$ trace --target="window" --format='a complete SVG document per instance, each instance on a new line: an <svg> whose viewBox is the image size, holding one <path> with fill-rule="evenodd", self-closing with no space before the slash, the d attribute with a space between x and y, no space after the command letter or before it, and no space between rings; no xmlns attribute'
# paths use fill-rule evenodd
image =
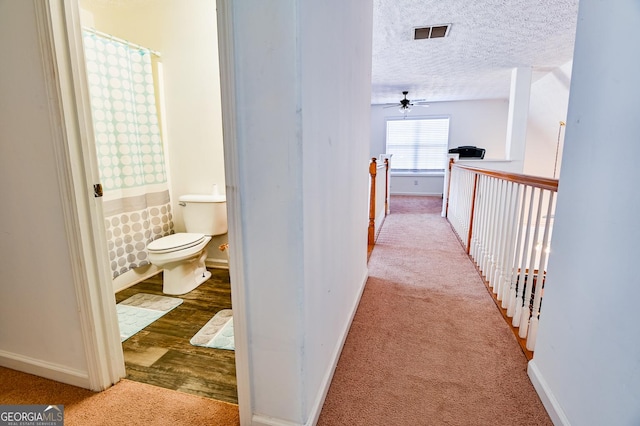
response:
<svg viewBox="0 0 640 426"><path fill-rule="evenodd" d="M391 167L392 171L411 172L444 171L447 162L449 127L449 117L441 117L437 118L387 120L386 155L392 154Z"/></svg>

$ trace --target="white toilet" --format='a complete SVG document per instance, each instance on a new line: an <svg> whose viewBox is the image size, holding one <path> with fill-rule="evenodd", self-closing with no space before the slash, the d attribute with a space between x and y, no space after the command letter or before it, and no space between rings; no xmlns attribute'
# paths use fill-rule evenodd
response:
<svg viewBox="0 0 640 426"><path fill-rule="evenodd" d="M211 274L205 267L205 260L207 256L207 246L214 235L219 235L227 233L227 220L226 199L225 195L186 195L179 197L179 204L183 209L183 217L187 232L174 234L160 238L150 243L147 247L149 261L153 264L164 269L163 276L163 293L171 295L181 295L191 291L210 278Z"/></svg>

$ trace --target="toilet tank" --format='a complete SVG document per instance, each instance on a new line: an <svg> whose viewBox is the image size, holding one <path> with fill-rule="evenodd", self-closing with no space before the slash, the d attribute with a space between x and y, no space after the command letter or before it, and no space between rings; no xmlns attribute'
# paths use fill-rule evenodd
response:
<svg viewBox="0 0 640 426"><path fill-rule="evenodd" d="M207 235L219 235L227 233L227 218L226 199L225 195L206 195L192 194L190 195L184 195L179 197L180 205L182 209L186 232L191 233L201 233Z"/></svg>

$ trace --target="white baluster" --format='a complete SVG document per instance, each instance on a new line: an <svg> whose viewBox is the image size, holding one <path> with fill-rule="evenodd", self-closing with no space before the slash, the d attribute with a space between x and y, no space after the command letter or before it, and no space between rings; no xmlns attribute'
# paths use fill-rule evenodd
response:
<svg viewBox="0 0 640 426"><path fill-rule="evenodd" d="M491 198L490 180L487 176L483 176L483 207L482 205L483 213L483 218L482 233L480 237L481 245L481 250L477 262L481 274L484 275L486 271L487 251L487 235L489 231L489 223L490 217L489 206Z"/></svg>
<svg viewBox="0 0 640 426"><path fill-rule="evenodd" d="M462 171L459 182L459 190L457 206L458 231L462 239L462 235L465 221L466 213L464 206L464 198L466 195L466 172Z"/></svg>
<svg viewBox="0 0 640 426"><path fill-rule="evenodd" d="M511 270L509 296L509 301L507 309L507 317L514 317L516 306L516 280L518 276L518 266L521 253L523 234L525 207L525 201L528 187L520 184L517 185L516 208L516 212L518 219L514 224L514 228L517 229L517 234L511 257Z"/></svg>
<svg viewBox="0 0 640 426"><path fill-rule="evenodd" d="M516 295L516 310L513 318L512 325L518 328L521 324L521 319L523 311L523 300L522 300L524 291L527 261L527 250L529 246L530 234L528 227L531 222L532 216L535 193L535 189L531 187L531 193L528 204L525 204L524 208L527 212L527 221L522 223L524 237L524 243L521 248L520 258L520 267L518 273L518 287Z"/></svg>
<svg viewBox="0 0 640 426"><path fill-rule="evenodd" d="M536 272L536 268L535 267L537 255L535 248L538 240L540 222L542 211L542 190L540 190L537 205L537 214L536 216L533 240L529 248L530 250L529 272L527 275L526 283L524 289L524 305L521 316L519 331L519 336L524 339L527 335L530 315L531 315L530 308L532 289Z"/></svg>
<svg viewBox="0 0 640 426"><path fill-rule="evenodd" d="M540 263L533 304L532 315L530 322L530 329L527 338L526 346L528 350L533 351L534 349L537 336L537 330L539 319L540 307L546 273L546 268L549 254L548 249L550 241L551 229L551 220L553 213L554 193L549 191L549 199L547 203L547 214L545 224L544 234L541 248L540 249Z"/></svg>
<svg viewBox="0 0 640 426"><path fill-rule="evenodd" d="M500 280L501 284L500 289L499 300L502 300L501 307L504 309L508 308L510 297L509 291L511 287L512 263L511 259L515 234L515 210L516 185L511 182L507 182L506 187L505 222L505 231L503 241L503 247L501 261L501 273Z"/></svg>
<svg viewBox="0 0 640 426"><path fill-rule="evenodd" d="M456 207L456 230L461 240L462 240L462 236L465 218L464 199L466 195L466 187L465 183L466 179L466 170L459 170L457 182Z"/></svg>
<svg viewBox="0 0 640 426"><path fill-rule="evenodd" d="M494 226L492 238L491 251L492 265L490 273L486 280L490 281L494 295L498 293L498 283L495 278L499 268L499 257L498 253L499 249L499 239L501 227L500 220L500 215L502 195L502 181L496 178L495 183L495 201L492 215Z"/></svg>
<svg viewBox="0 0 640 426"><path fill-rule="evenodd" d="M491 248L492 258L492 266L490 274L487 278L490 282L492 287L493 293L497 294L499 290L498 285L499 284L496 280L496 276L499 268L499 240L502 227L500 222L502 197L502 180L498 179L495 179L495 203L493 207L493 219L495 226L493 231Z"/></svg>
<svg viewBox="0 0 640 426"><path fill-rule="evenodd" d="M487 177L483 175L479 176L482 196L480 203L480 208L481 212L480 219L480 226L478 231L476 255L475 258L475 262L481 274L483 273L483 265L485 253L487 221L488 219L487 205L490 195Z"/></svg>
<svg viewBox="0 0 640 426"><path fill-rule="evenodd" d="M454 231L458 235L458 217L457 202L459 195L460 190L459 185L459 180L460 170L454 167L451 171L450 175L449 204L447 214L449 220L451 224Z"/></svg>
<svg viewBox="0 0 640 426"><path fill-rule="evenodd" d="M456 228L457 224L456 215L456 201L458 190L457 185L458 169L453 167L449 176L449 196L447 210L447 217L452 226L453 230L457 233Z"/></svg>
<svg viewBox="0 0 640 426"><path fill-rule="evenodd" d="M466 228L467 218L466 198L468 197L467 184L467 173L469 173L465 170L461 172L460 181L460 191L458 208L459 220L459 236L464 245L464 233Z"/></svg>
<svg viewBox="0 0 640 426"><path fill-rule="evenodd" d="M507 251L509 224L509 207L510 197L509 190L510 186L508 181L501 181L501 191L500 214L497 240L496 263L497 267L494 277L496 284L494 288L496 289L496 296L498 301L503 301L505 281L504 279L505 261L505 252Z"/></svg>
<svg viewBox="0 0 640 426"><path fill-rule="evenodd" d="M474 181L475 173L468 173L468 180L469 178L467 189L466 203L465 210L467 214L467 219L465 223L465 230L463 238L464 245L467 250L468 248L468 236L471 229L472 212L473 204L474 200L473 199Z"/></svg>
<svg viewBox="0 0 640 426"><path fill-rule="evenodd" d="M483 190L483 181L482 176L479 176L477 189L476 196L476 202L474 222L474 227L471 241L471 245L469 253L474 262L477 263L476 260L478 256L479 239L482 231L482 225L484 214L484 212L482 208L484 196Z"/></svg>
<svg viewBox="0 0 640 426"><path fill-rule="evenodd" d="M486 176L482 175L479 178L479 194L478 202L479 200L478 209L478 225L477 232L474 232L475 236L474 251L474 261L482 273L481 262L483 256L484 244L484 236L486 231L487 213L486 208L488 196L487 187L487 181Z"/></svg>
<svg viewBox="0 0 640 426"><path fill-rule="evenodd" d="M488 250L488 235L490 231L490 222L491 218L490 214L491 194L491 179L487 176L483 176L483 184L484 188L483 191L484 195L483 206L483 226L481 240L481 251L479 261L480 268L484 276L486 273L487 260L489 255Z"/></svg>
<svg viewBox="0 0 640 426"><path fill-rule="evenodd" d="M486 276L489 274L491 266L491 238L493 230L493 223L492 208L494 204L494 179L490 177L487 177L487 193L488 195L486 205L486 226L483 239L483 275Z"/></svg>
<svg viewBox="0 0 640 426"><path fill-rule="evenodd" d="M489 259L490 261L489 268L486 275L488 280L491 280L489 284L495 294L497 290L494 286L493 278L497 267L496 259L497 243L497 235L500 225L498 218L499 217L498 213L500 198L500 194L499 187L500 181L494 178L492 181L493 198L491 208L491 229L489 249Z"/></svg>

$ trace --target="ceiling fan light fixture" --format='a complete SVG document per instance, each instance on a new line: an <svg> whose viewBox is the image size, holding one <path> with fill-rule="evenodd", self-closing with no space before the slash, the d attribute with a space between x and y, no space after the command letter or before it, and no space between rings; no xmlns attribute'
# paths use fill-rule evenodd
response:
<svg viewBox="0 0 640 426"><path fill-rule="evenodd" d="M407 98L409 91L404 91L401 93L405 96L397 103L392 104L388 104L382 108L397 108L400 113L404 115L404 118L406 118L407 114L412 111L414 106L429 106L423 104L424 99L419 99L415 104L416 100L412 101Z"/></svg>

